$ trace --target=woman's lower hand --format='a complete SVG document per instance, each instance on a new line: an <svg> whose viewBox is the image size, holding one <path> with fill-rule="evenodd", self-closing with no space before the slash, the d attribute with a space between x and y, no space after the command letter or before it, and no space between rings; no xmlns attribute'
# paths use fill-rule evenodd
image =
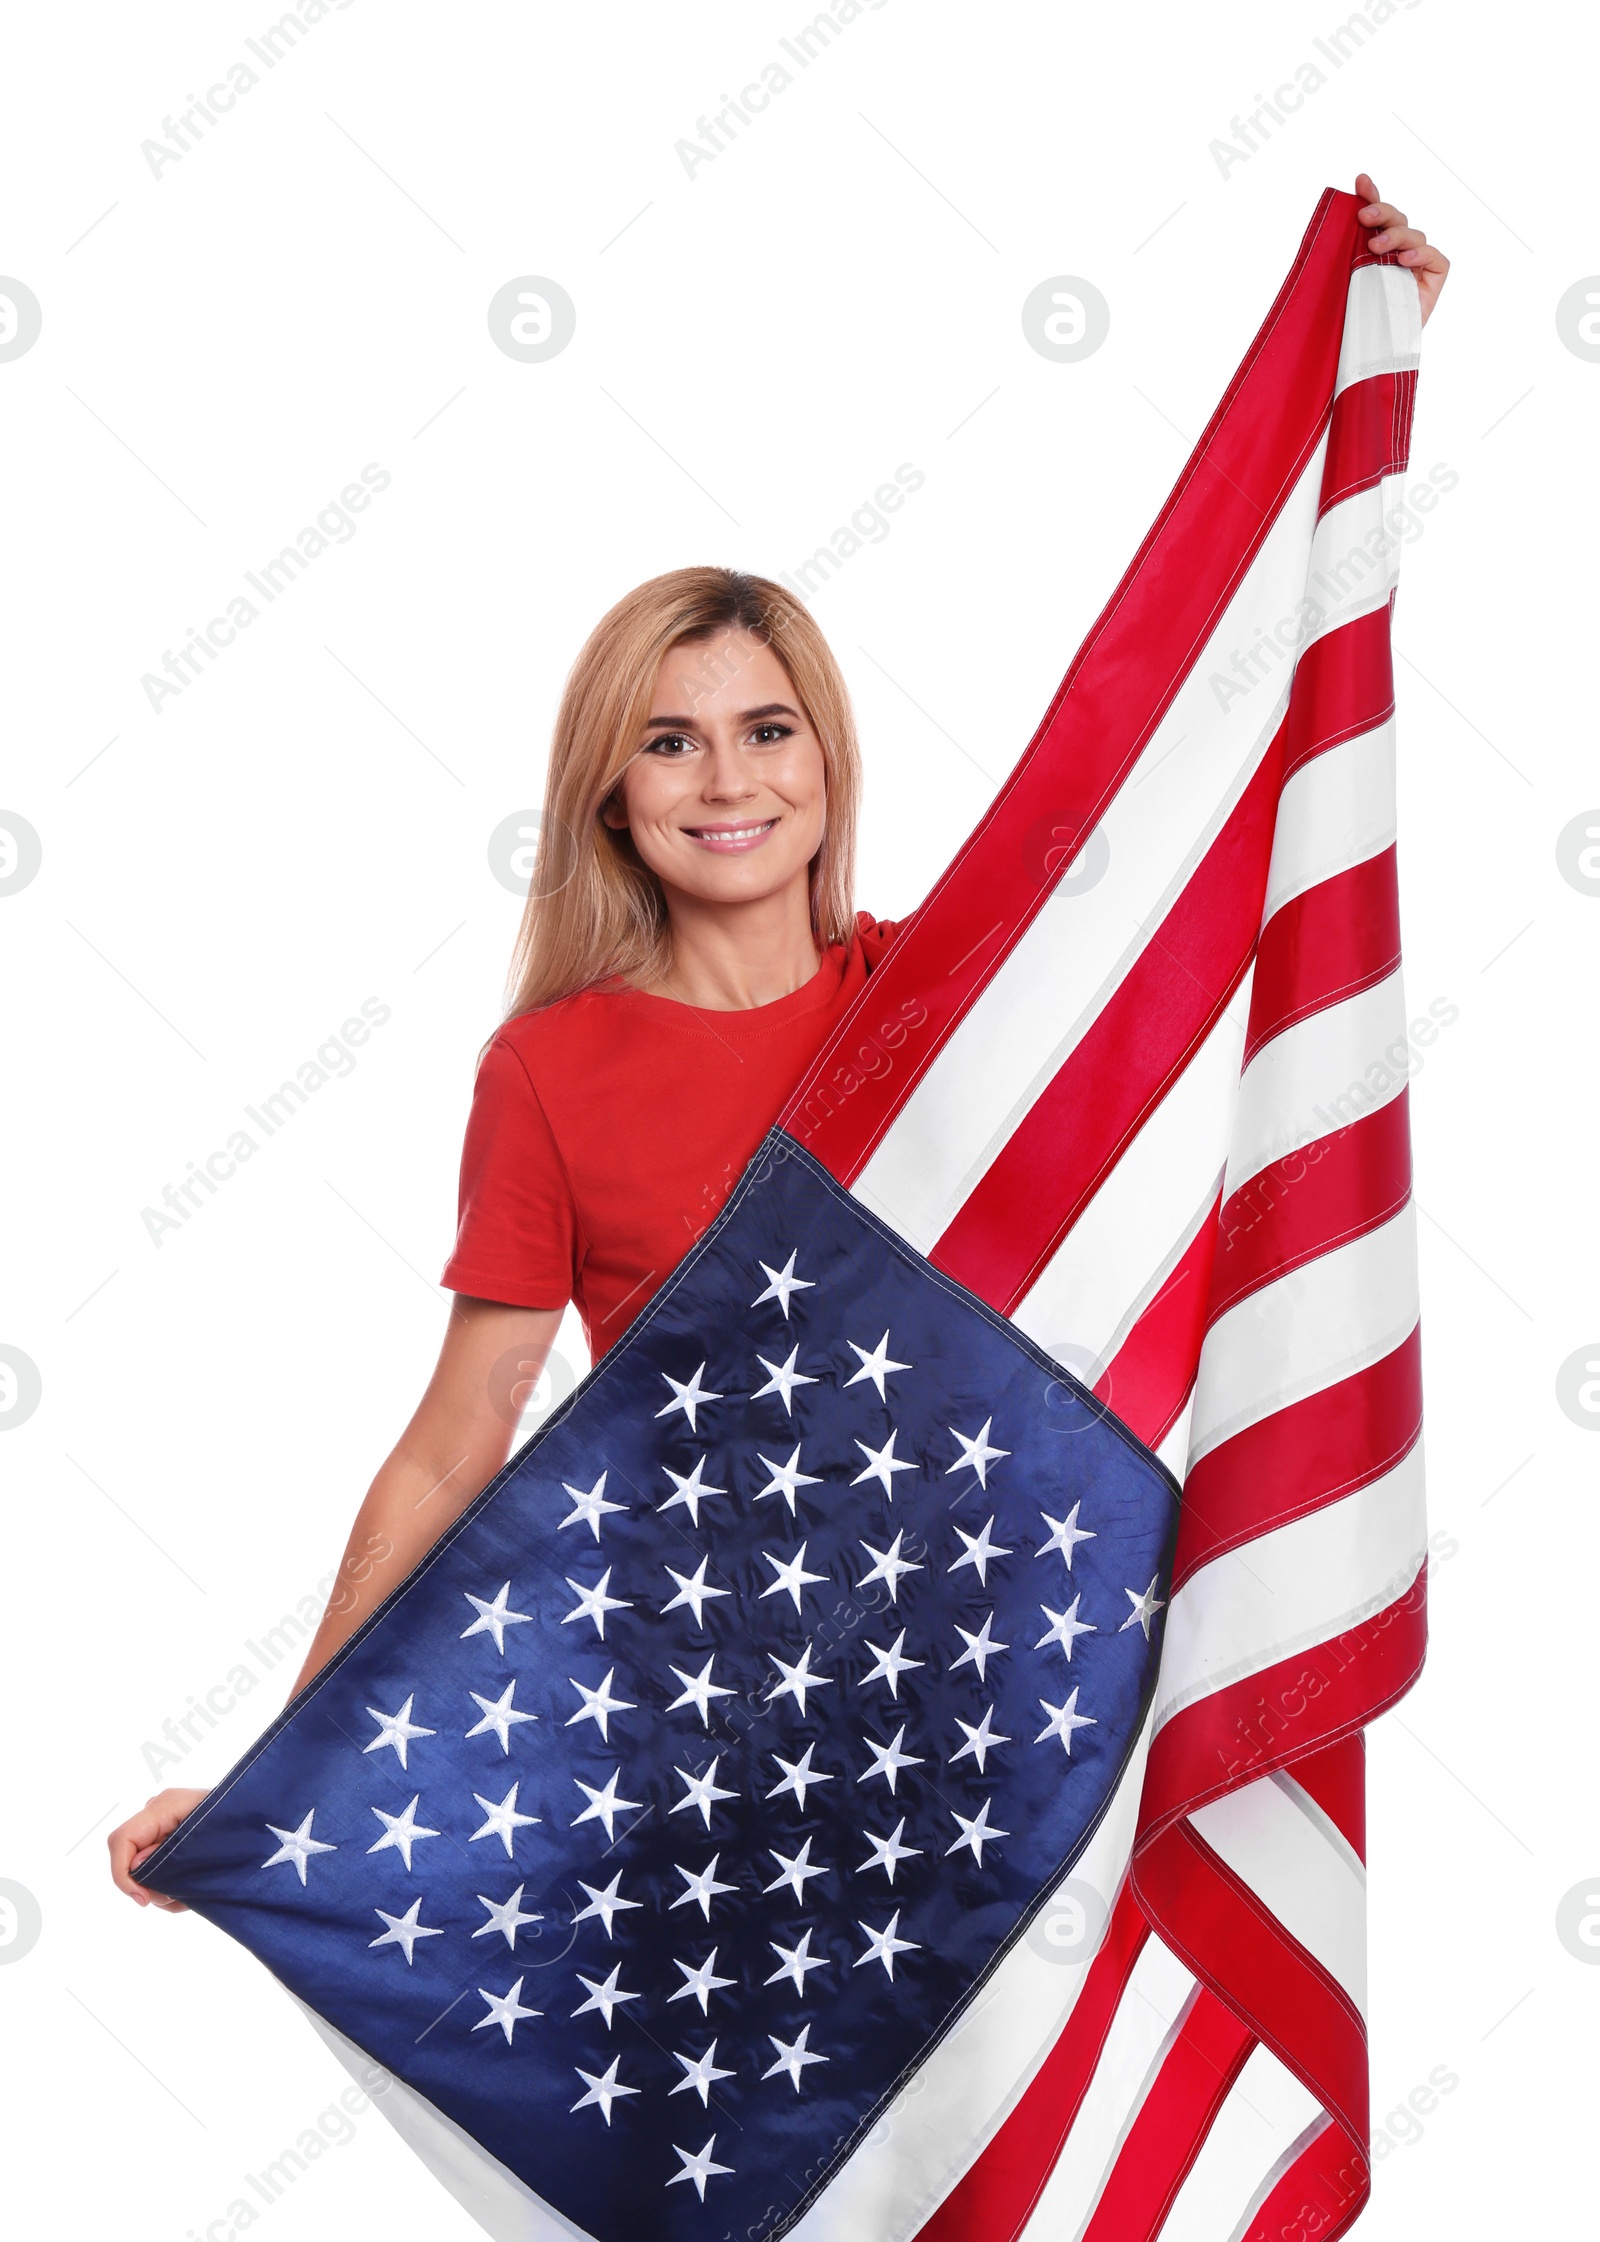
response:
<svg viewBox="0 0 1600 2242"><path fill-rule="evenodd" d="M185 1903L151 1891L133 1880L132 1870L160 1844L207 1794L204 1790L171 1788L156 1794L139 1810L109 1835L108 1842L112 1878L117 1887L140 1905L153 1905L168 1912L186 1912Z"/></svg>

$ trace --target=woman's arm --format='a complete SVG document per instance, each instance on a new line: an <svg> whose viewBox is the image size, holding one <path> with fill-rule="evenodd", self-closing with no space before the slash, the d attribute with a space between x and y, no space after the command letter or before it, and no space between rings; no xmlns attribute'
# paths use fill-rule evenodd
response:
<svg viewBox="0 0 1600 2242"><path fill-rule="evenodd" d="M458 1296L453 1302L438 1362L418 1408L366 1494L350 1533L330 1600L294 1685L297 1694L386 1595L397 1585L505 1462L524 1403L542 1370L561 1319L561 1311L527 1309ZM178 1911L178 1905L136 1885L130 1871L206 1795L201 1790L162 1791L108 1838L113 1881L134 1900Z"/></svg>

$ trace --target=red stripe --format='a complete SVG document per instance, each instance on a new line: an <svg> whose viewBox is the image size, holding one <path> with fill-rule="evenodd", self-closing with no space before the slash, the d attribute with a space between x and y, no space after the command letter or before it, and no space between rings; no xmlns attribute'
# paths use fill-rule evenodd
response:
<svg viewBox="0 0 1600 2242"><path fill-rule="evenodd" d="M1363 1369L1244 1428L1198 1459L1186 1477L1171 1592L1175 1593L1211 1559L1363 1487L1396 1467L1420 1435L1422 1416L1419 1323L1399 1346Z"/></svg>
<svg viewBox="0 0 1600 2242"><path fill-rule="evenodd" d="M1125 2139L1083 2237L1083 2242L1153 2242L1221 2107L1256 2041L1227 2007L1203 1989L1197 1993Z"/></svg>
<svg viewBox="0 0 1600 2242"><path fill-rule="evenodd" d="M1288 1271L1378 1226L1397 1212L1411 1192L1411 1166L1408 1089L1375 1110L1337 1126L1326 1114L1330 1132L1270 1163L1231 1193L1220 1210L1208 1325L1249 1294Z"/></svg>
<svg viewBox="0 0 1600 2242"><path fill-rule="evenodd" d="M1394 713L1394 702L1389 605L1384 606L1344 624L1318 639L1300 656L1288 716L1283 768L1284 782L1317 754L1378 727Z"/></svg>
<svg viewBox="0 0 1600 2242"><path fill-rule="evenodd" d="M1215 1201L1168 1278L1140 1315L1093 1389L1149 1447L1157 1447L1173 1424L1193 1384L1206 1315L1217 1236L1217 1205Z"/></svg>
<svg viewBox="0 0 1600 2242"><path fill-rule="evenodd" d="M935 1264L1009 1314L1111 1168L1214 1024L1249 962L1259 925L1280 781L1280 732L1213 842L1109 1002L1031 1107L928 1255Z"/></svg>
<svg viewBox="0 0 1600 2242"><path fill-rule="evenodd" d="M1335 2242L1364 2208L1370 2195L1370 2167L1364 2152L1335 2124L1328 2123L1281 2177L1260 2206L1239 2242Z"/></svg>
<svg viewBox="0 0 1600 2242"><path fill-rule="evenodd" d="M1112 1912L1105 1940L1088 1970L1067 2024L1029 2087L983 2153L921 2229L916 2242L1012 2242L1031 2215L1081 2105L1131 1973L1150 1931L1125 1882Z"/></svg>
<svg viewBox="0 0 1600 2242"><path fill-rule="evenodd" d="M782 1123L841 1179L852 1181L943 1043L1010 951L1100 818L1190 669L1319 441L1329 415L1352 263L1361 253L1353 196L1323 194L1283 288L1151 531L1073 663L1020 763L917 917L887 954L783 1114ZM838 1056L887 1022L883 1071L865 1075Z"/></svg>
<svg viewBox="0 0 1600 2242"><path fill-rule="evenodd" d="M1426 1647L1426 1562L1414 1582L1397 1600L1338 1634L1212 1693L1172 1716L1157 1733L1150 1751L1141 1806L1141 1846L1182 1815L1351 1734L1405 1694L1420 1672ZM1157 1912L1156 1925L1166 1936L1166 1920Z"/></svg>
<svg viewBox="0 0 1600 2242"><path fill-rule="evenodd" d="M1336 398L1331 419L1320 502L1320 512L1406 468L1417 375L1414 369L1369 377L1350 386Z"/></svg>
<svg viewBox="0 0 1600 2242"><path fill-rule="evenodd" d="M1359 1730L1316 1752L1294 1762L1293 1779L1333 1821L1359 1859L1366 1860L1365 1763L1364 1733Z"/></svg>
<svg viewBox="0 0 1600 2242"><path fill-rule="evenodd" d="M1162 1938L1208 1988L1222 1989L1228 2006L1312 2091L1357 2141L1368 2138L1367 2043L1361 2018L1344 1992L1184 1819L1140 1847L1133 1871L1137 1893Z"/></svg>
<svg viewBox="0 0 1600 2242"><path fill-rule="evenodd" d="M1400 963L1400 931L1395 849L1393 844L1372 857L1325 878L1279 907L1261 931L1252 986L1250 1020L1242 1062L1246 1066L1264 1044L1301 1020L1384 980Z"/></svg>

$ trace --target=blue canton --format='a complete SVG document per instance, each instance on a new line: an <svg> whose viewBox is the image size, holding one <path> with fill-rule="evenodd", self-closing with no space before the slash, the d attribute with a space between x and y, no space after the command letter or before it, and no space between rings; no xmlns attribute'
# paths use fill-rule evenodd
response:
<svg viewBox="0 0 1600 2242"><path fill-rule="evenodd" d="M722 1215L624 1339L141 1872L240 1940L320 2015L415 2088L577 2227L607 2242L783 2233L864 2137L1081 1853L1126 1765L1154 1684L1177 1503L1175 1481L1124 1425L1019 1332L915 1254L786 1136L774 1131Z"/></svg>

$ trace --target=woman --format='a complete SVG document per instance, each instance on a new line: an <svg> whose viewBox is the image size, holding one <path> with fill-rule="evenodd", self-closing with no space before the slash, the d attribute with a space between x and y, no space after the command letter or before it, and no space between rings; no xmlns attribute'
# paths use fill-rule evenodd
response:
<svg viewBox="0 0 1600 2242"><path fill-rule="evenodd" d="M456 1293L439 1358L420 1405L359 1509L330 1602L296 1681L301 1689L505 1463L519 1411L511 1397L539 1376L569 1298L576 1301L596 1360L616 1341L706 1227L897 928L850 911L859 760L846 685L811 615L773 582L721 568L685 568L638 586L602 619L575 663L560 707L550 757L539 854L515 957L511 1011L480 1062L462 1162L460 1232L442 1281ZM1373 247L1416 271L1425 323L1449 264L1361 174L1355 184ZM109 1838L113 1880L138 1903L178 1908L133 1882L131 1870L205 1795L175 1788L160 1793Z"/></svg>

